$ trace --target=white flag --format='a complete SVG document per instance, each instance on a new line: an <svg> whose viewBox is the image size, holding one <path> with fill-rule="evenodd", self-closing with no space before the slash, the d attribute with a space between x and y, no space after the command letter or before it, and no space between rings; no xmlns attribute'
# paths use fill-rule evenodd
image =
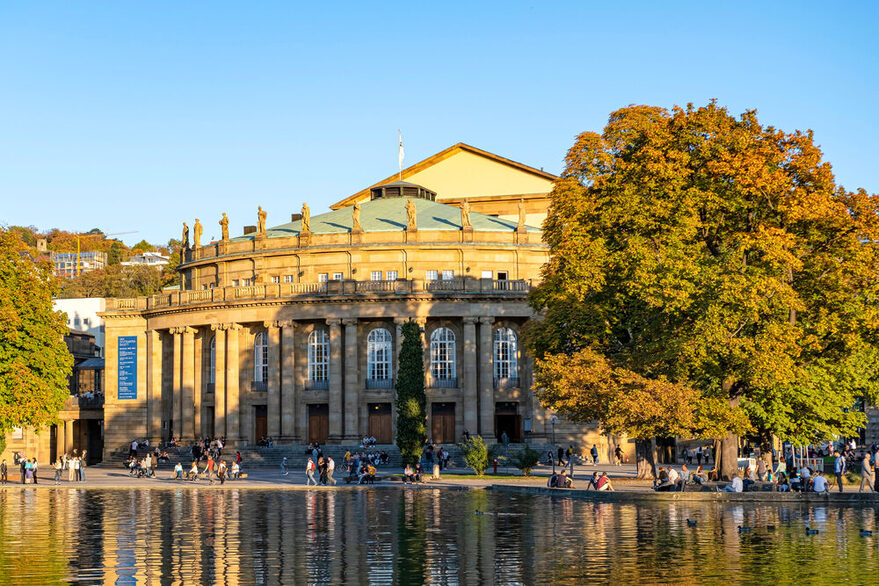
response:
<svg viewBox="0 0 879 586"><path fill-rule="evenodd" d="M399 168L401 172L402 170L405 153L402 141L402 135L398 130L399 138L399 149L398 158Z"/></svg>

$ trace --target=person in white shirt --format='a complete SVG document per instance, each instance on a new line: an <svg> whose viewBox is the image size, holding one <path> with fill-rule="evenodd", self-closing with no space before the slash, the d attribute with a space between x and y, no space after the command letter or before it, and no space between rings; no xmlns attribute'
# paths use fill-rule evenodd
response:
<svg viewBox="0 0 879 586"><path fill-rule="evenodd" d="M829 487L826 479L823 475L819 470L813 480L813 491L819 493L824 492L828 492Z"/></svg>
<svg viewBox="0 0 879 586"><path fill-rule="evenodd" d="M336 483L333 477L333 473L335 468L334 460L330 457L328 457L327 462L327 480L329 485L335 485Z"/></svg>
<svg viewBox="0 0 879 586"><path fill-rule="evenodd" d="M677 484L680 479L680 475L673 467L669 467L668 472L668 482L673 485L677 485Z"/></svg>
<svg viewBox="0 0 879 586"><path fill-rule="evenodd" d="M738 474L734 475L730 484L723 488L723 492L732 492L739 493L743 492L743 483L741 478Z"/></svg>

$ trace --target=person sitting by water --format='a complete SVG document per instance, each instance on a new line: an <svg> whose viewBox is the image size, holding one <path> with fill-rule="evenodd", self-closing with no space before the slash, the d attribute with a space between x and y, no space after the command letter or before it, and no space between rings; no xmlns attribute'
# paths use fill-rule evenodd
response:
<svg viewBox="0 0 879 586"><path fill-rule="evenodd" d="M689 483L692 481L691 474L687 465L685 464L681 466L680 477L680 483L684 485Z"/></svg>
<svg viewBox="0 0 879 586"><path fill-rule="evenodd" d="M404 482L409 483L415 483L416 481L415 473L411 465L412 464L407 464L404 470Z"/></svg>
<svg viewBox="0 0 879 586"><path fill-rule="evenodd" d="M695 484L700 485L707 481L707 475L704 471L703 465L698 465L697 469L692 475L692 480Z"/></svg>
<svg viewBox="0 0 879 586"><path fill-rule="evenodd" d="M743 485L743 491L748 491L749 487L755 483L755 471L749 466L747 466L744 472Z"/></svg>
<svg viewBox="0 0 879 586"><path fill-rule="evenodd" d="M800 489L803 493L811 490L812 476L812 470L805 465L799 470L800 485Z"/></svg>
<svg viewBox="0 0 879 586"><path fill-rule="evenodd" d="M679 472L672 467L669 467L668 472L668 483L671 487L670 490L676 490L680 487L681 477Z"/></svg>
<svg viewBox="0 0 879 586"><path fill-rule="evenodd" d="M360 476L359 484L373 484L375 480L376 469L370 464L363 467L363 470ZM418 480L420 483L420 475L417 475Z"/></svg>
<svg viewBox="0 0 879 586"><path fill-rule="evenodd" d="M554 473L553 472L548 479L547 483L547 487L552 488L556 488L558 485L558 474Z"/></svg>
<svg viewBox="0 0 879 586"><path fill-rule="evenodd" d="M175 479L180 480L184 479L183 478L183 470L182 463L178 461L175 465L174 469L175 475Z"/></svg>
<svg viewBox="0 0 879 586"><path fill-rule="evenodd" d="M819 493L829 492L829 486L826 477L823 476L823 472L819 470L815 474L815 475L812 481L812 491Z"/></svg>
<svg viewBox="0 0 879 586"><path fill-rule="evenodd" d="M199 474L198 463L197 461L193 461L191 468L187 475L187 480L193 481L197 480Z"/></svg>
<svg viewBox="0 0 879 586"><path fill-rule="evenodd" d="M233 461L231 468L231 479L238 480L240 476L240 466L238 462L237 461Z"/></svg>
<svg viewBox="0 0 879 586"><path fill-rule="evenodd" d="M557 483L558 488L562 488L569 489L573 488L573 482L571 478L567 476L567 469L562 469L558 478Z"/></svg>
<svg viewBox="0 0 879 586"><path fill-rule="evenodd" d="M671 489L672 485L669 481L669 473L665 467L660 467L657 477L654 481L654 489L657 491L666 491Z"/></svg>
<svg viewBox="0 0 879 586"><path fill-rule="evenodd" d="M737 473L733 475L730 484L723 488L723 492L732 492L739 493L743 492L743 482L741 477Z"/></svg>
<svg viewBox="0 0 879 586"><path fill-rule="evenodd" d="M602 472L596 483L596 490L601 491L614 491L610 480L606 472Z"/></svg>
<svg viewBox="0 0 879 586"><path fill-rule="evenodd" d="M790 484L784 472L779 474L776 486L776 490L779 492L786 492L790 491Z"/></svg>

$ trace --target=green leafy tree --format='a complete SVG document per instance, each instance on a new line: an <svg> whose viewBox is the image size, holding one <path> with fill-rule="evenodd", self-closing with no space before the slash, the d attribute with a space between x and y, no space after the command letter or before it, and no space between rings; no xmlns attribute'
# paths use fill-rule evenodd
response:
<svg viewBox="0 0 879 586"><path fill-rule="evenodd" d="M145 240L143 240L131 247L131 252L136 253L151 252L155 252L155 247L149 243Z"/></svg>
<svg viewBox="0 0 879 586"><path fill-rule="evenodd" d="M858 398L879 399L876 365L879 216L876 196L841 189L808 132L787 133L760 124L752 110L736 118L712 102L706 106L666 109L635 105L614 112L602 134L583 132L567 154L565 170L554 186L543 236L551 249L542 284L530 300L543 317L528 326L527 343L535 355L539 397L545 405L599 420L603 426L643 437L665 432L717 440L719 470L727 477L735 470L739 434L747 432L766 442L772 435L807 442L833 434L850 435L865 424L865 415L851 408Z"/></svg>
<svg viewBox="0 0 879 586"><path fill-rule="evenodd" d="M53 310L52 299L55 290L49 264L38 265L20 254L26 247L18 235L5 230L0 230L0 435L15 427L31 426L39 428L53 422L69 395L68 378L72 369L72 358L62 337L67 333L65 314Z"/></svg>
<svg viewBox="0 0 879 586"><path fill-rule="evenodd" d="M424 384L424 362L422 341L418 325L410 320L402 326L403 341L401 345L397 378L395 385L397 418L396 443L401 452L404 464L416 465L419 461L426 438L426 398Z"/></svg>
<svg viewBox="0 0 879 586"><path fill-rule="evenodd" d="M128 250L123 243L117 240L110 241L109 249L107 253L107 264L111 266L114 265L119 265L128 252Z"/></svg>
<svg viewBox="0 0 879 586"><path fill-rule="evenodd" d="M488 449L481 436L472 436L465 441L458 444L459 448L462 450L463 458L468 467L474 471L477 476L482 476L488 467L489 461L489 456Z"/></svg>

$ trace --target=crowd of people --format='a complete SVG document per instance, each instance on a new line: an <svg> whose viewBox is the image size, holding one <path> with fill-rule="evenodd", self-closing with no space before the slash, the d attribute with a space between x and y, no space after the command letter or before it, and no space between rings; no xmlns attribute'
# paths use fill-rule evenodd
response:
<svg viewBox="0 0 879 586"><path fill-rule="evenodd" d="M85 472L87 451L80 453L75 449L69 454L63 454L51 464L54 471L54 483L59 485L62 480L64 472L68 471L68 482L81 482L85 480ZM39 465L36 457L26 458L22 452L15 452L13 464L20 471L20 484L38 484L38 477ZM0 485L6 485L9 481L10 466L5 459L0 464Z"/></svg>

